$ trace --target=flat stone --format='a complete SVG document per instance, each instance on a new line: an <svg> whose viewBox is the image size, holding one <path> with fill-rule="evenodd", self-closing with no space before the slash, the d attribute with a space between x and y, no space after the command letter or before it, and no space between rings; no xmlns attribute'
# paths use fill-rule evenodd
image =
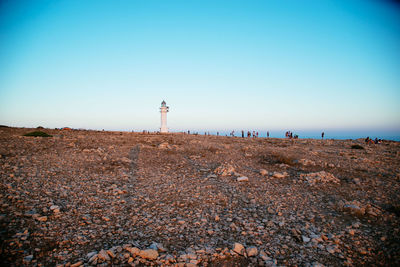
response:
<svg viewBox="0 0 400 267"><path fill-rule="evenodd" d="M244 176L240 176L242 177L238 177L237 180L238 182L247 181L248 181L248 177Z"/></svg>
<svg viewBox="0 0 400 267"><path fill-rule="evenodd" d="M95 252L91 252L86 255L86 258L89 259L98 254L96 253L98 252L93 251Z"/></svg>
<svg viewBox="0 0 400 267"><path fill-rule="evenodd" d="M280 178L285 178L286 176L284 173L274 172L273 177L275 178L282 179Z"/></svg>
<svg viewBox="0 0 400 267"><path fill-rule="evenodd" d="M82 261L79 261L71 265L69 266L71 267L78 267L84 264L83 263Z"/></svg>
<svg viewBox="0 0 400 267"><path fill-rule="evenodd" d="M40 216L42 217L37 217L36 219L41 222L46 222L47 220L47 216Z"/></svg>
<svg viewBox="0 0 400 267"><path fill-rule="evenodd" d="M153 260L157 259L159 254L158 254L157 250L151 249L145 249L147 250L142 250L139 252L139 256L142 258L146 259Z"/></svg>

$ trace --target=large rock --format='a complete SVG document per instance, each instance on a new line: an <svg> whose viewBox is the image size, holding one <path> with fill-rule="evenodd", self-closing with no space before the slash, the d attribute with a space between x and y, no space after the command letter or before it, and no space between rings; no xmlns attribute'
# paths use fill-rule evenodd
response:
<svg viewBox="0 0 400 267"><path fill-rule="evenodd" d="M362 205L361 203L355 200L354 201L343 203L342 204L341 202L343 211L348 212L354 215L361 216L362 216L365 214L366 210Z"/></svg>
<svg viewBox="0 0 400 267"><path fill-rule="evenodd" d="M101 250L98 254L97 256L98 258L99 259L103 261L109 261L110 259L109 255L108 254L105 250Z"/></svg>
<svg viewBox="0 0 400 267"><path fill-rule="evenodd" d="M249 247L246 250L247 256L251 257L256 256L257 256L258 252L258 251L257 247L253 246Z"/></svg>
<svg viewBox="0 0 400 267"><path fill-rule="evenodd" d="M233 247L233 251L240 255L244 255L244 254L246 251L243 245L239 243L235 242Z"/></svg>
<svg viewBox="0 0 400 267"><path fill-rule="evenodd" d="M216 168L214 172L219 175L224 176L226 176L231 175L235 173L235 169L232 165L228 164L224 164Z"/></svg>
<svg viewBox="0 0 400 267"><path fill-rule="evenodd" d="M275 178L282 179L280 178L284 178L288 175L287 174L285 171L284 173L274 172L273 177Z"/></svg>
<svg viewBox="0 0 400 267"><path fill-rule="evenodd" d="M159 254L158 253L156 250L152 249L145 249L147 250L142 250L139 252L139 256L142 258L146 259L153 260L157 259Z"/></svg>
<svg viewBox="0 0 400 267"><path fill-rule="evenodd" d="M160 144L159 144L158 148L161 149L170 149L171 148L168 142L164 142Z"/></svg>

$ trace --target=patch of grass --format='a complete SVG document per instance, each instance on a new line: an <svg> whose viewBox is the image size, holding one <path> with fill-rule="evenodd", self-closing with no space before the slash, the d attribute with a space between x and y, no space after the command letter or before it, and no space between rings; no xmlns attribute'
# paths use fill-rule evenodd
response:
<svg viewBox="0 0 400 267"><path fill-rule="evenodd" d="M52 135L50 135L44 132L40 131L36 131L32 132L22 135L25 136L40 137L52 137Z"/></svg>
<svg viewBox="0 0 400 267"><path fill-rule="evenodd" d="M352 144L351 149L363 149L365 148L357 144L353 145Z"/></svg>

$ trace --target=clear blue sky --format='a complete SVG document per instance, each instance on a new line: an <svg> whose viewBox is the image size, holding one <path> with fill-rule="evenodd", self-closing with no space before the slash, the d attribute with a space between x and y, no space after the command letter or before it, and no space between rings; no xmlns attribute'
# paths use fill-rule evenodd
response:
<svg viewBox="0 0 400 267"><path fill-rule="evenodd" d="M400 6L389 1L243 1L148 1L103 1L99 0L33 1L8 0L0 2L0 124L18 126L73 127L77 128L139 130L157 130L160 125L159 105L164 98L170 108L167 125L174 131L185 129L206 129L210 130L249 129L349 130L370 129L377 131L391 130L400 133Z"/></svg>

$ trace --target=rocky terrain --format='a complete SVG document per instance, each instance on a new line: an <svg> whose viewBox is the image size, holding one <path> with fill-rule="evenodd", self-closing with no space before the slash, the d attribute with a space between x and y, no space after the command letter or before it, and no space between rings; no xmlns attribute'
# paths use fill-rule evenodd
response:
<svg viewBox="0 0 400 267"><path fill-rule="evenodd" d="M122 132L59 130L42 129L53 137L26 137L22 135L36 129L7 128L3 126L0 130L0 211L1 265L14 266L111 266L157 266L161 265L192 266L349 266L373 265L394 266L400 264L400 190L400 143L388 141L367 145L361 140L323 140L223 137L180 134L149 134Z"/></svg>

